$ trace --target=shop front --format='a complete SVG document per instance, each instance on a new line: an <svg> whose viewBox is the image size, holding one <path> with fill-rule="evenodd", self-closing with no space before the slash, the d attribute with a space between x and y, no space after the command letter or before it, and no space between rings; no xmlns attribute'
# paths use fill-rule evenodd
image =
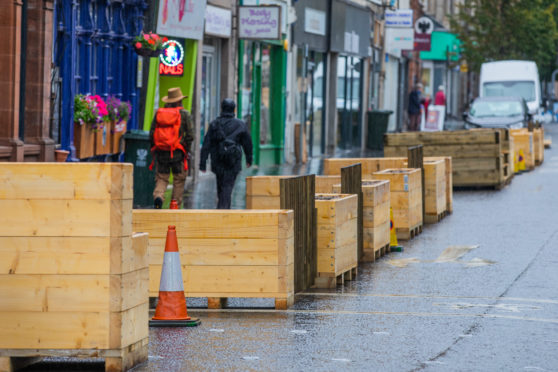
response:
<svg viewBox="0 0 558 372"><path fill-rule="evenodd" d="M133 0L124 2L83 0L75 1L56 0L54 6L54 56L52 72L52 88L53 96L51 128L51 134L56 143L60 143L63 150L71 150L71 157L75 158L75 127L73 123L74 97L78 94L87 94L98 95L103 99L115 96L124 101L129 101L132 109L127 125L128 129L138 128L138 113L139 91L136 82L138 58L133 49L132 42L134 36L139 35L143 27L143 13L146 6L144 0ZM106 137L108 128L104 126L103 131L103 142Z"/></svg>
<svg viewBox="0 0 558 372"><path fill-rule="evenodd" d="M337 148L344 150L361 147L362 141L364 118L364 66L370 56L370 41L371 19L369 10L352 3L339 0L333 0L331 14L332 18L331 25L330 50L333 54L330 69L330 90L336 93L335 105L336 115L331 115L327 125L331 129L331 125L336 125L335 132L335 144Z"/></svg>
<svg viewBox="0 0 558 372"><path fill-rule="evenodd" d="M299 129L295 133L300 134L295 137L295 141L301 141L294 147L304 148L302 141L306 141L307 154L311 157L319 156L325 152L325 133L327 82L328 71L327 60L328 42L327 44L329 3L322 0L309 0L295 3L295 9L298 20L294 23L293 30L296 60L296 75L294 105L294 117Z"/></svg>
<svg viewBox="0 0 558 372"><path fill-rule="evenodd" d="M243 6L239 7L239 27L238 100L237 115L245 121L250 128L253 144L254 164L260 165L269 164L282 164L284 156L284 135L286 102L285 98L286 86L287 52L285 48L286 26L287 3L282 1L259 1L260 5L256 5L257 1L249 1L245 0Z"/></svg>

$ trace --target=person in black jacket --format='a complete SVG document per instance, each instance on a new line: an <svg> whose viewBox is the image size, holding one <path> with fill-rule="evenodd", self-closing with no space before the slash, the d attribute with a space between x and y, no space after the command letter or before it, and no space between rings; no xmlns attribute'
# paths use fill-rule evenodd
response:
<svg viewBox="0 0 558 372"><path fill-rule="evenodd" d="M252 140L244 121L235 118L235 113L236 104L232 99L226 98L221 103L221 115L211 123L204 139L200 157L200 171L206 172L206 163L209 155L211 158L211 170L216 175L217 181L217 190L218 200L217 209L230 209L231 205L231 198L236 178L242 167L242 159L241 155L238 159L223 159L220 153L222 146L222 142L228 139L233 141L242 148L246 157L246 166L250 168L252 161Z"/></svg>
<svg viewBox="0 0 558 372"><path fill-rule="evenodd" d="M422 85L420 83L415 85L414 89L409 95L408 109L409 121L409 125L408 129L411 131L417 131L420 129L421 107L422 99L421 94L422 89Z"/></svg>

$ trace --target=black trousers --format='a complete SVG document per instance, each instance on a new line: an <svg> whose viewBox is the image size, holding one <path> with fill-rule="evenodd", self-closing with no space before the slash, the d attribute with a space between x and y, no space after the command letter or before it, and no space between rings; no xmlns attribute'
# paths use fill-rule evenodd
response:
<svg viewBox="0 0 558 372"><path fill-rule="evenodd" d="M218 200L217 209L231 209L231 201L232 193L238 172L222 172L216 173L217 183L217 190Z"/></svg>

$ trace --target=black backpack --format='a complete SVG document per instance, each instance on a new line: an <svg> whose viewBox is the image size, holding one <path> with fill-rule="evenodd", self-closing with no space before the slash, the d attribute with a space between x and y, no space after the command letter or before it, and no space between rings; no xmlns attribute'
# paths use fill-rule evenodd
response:
<svg viewBox="0 0 558 372"><path fill-rule="evenodd" d="M226 167L232 168L241 161L242 157L242 151L241 147L234 139L238 133L243 130L241 124L237 129L227 136L224 132L221 122L217 126L217 128L220 133L220 137L221 139L218 145L217 154L218 162Z"/></svg>

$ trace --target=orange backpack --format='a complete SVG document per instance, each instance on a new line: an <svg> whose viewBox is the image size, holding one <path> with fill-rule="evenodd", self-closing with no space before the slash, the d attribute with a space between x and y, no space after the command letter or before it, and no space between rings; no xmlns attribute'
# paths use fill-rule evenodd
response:
<svg viewBox="0 0 558 372"><path fill-rule="evenodd" d="M180 132L181 124L181 114L180 112L181 108L161 108L157 110L156 117L156 125L153 136L154 144L151 150L153 152L157 150L164 151L169 151L172 159L174 151L178 149L182 151L185 155L185 171L187 168L187 155L186 151L180 142L181 140ZM149 169L153 169L151 165Z"/></svg>

